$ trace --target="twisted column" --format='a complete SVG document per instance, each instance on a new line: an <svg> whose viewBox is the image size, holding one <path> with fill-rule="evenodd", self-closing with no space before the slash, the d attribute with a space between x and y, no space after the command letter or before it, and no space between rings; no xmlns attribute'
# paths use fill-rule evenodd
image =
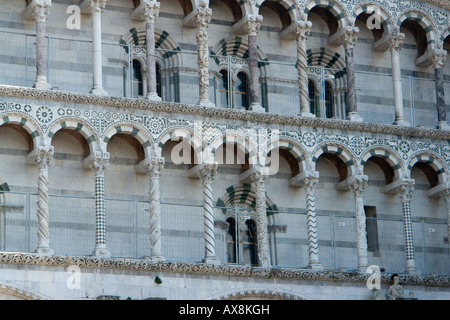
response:
<svg viewBox="0 0 450 320"><path fill-rule="evenodd" d="M315 171L311 171L306 174L302 181L304 186L306 194L307 220L307 226L309 249L309 268L314 269L323 269L319 261L319 252L317 230L316 214L315 199L315 188L317 187L319 179L319 173Z"/></svg>
<svg viewBox="0 0 450 320"><path fill-rule="evenodd" d="M353 121L361 122L362 118L358 115L356 95L356 83L354 70L353 49L356 43L359 31L359 28L355 27L348 26L344 31L341 37L345 53L347 83L348 112L347 119Z"/></svg>
<svg viewBox="0 0 450 320"><path fill-rule="evenodd" d="M91 164L91 169L95 170L95 207L96 217L95 226L96 224L95 248L92 254L93 256L106 258L111 256L110 252L106 248L106 217L105 194L105 189L104 172L109 165L109 161L107 157L95 157Z"/></svg>
<svg viewBox="0 0 450 320"><path fill-rule="evenodd" d="M305 117L314 117L315 115L311 113L310 108L310 104L308 88L308 69L306 47L306 39L310 32L312 24L310 21L299 21L297 25L296 31L297 45L297 69L299 77L300 109L300 116Z"/></svg>
<svg viewBox="0 0 450 320"><path fill-rule="evenodd" d="M391 54L392 73L394 96L395 118L394 124L396 125L409 126L410 124L405 120L404 115L402 84L401 75L400 56L400 52L402 48L405 37L403 33L394 32L389 40L389 50Z"/></svg>
<svg viewBox="0 0 450 320"><path fill-rule="evenodd" d="M147 92L146 99L152 101L161 101L161 97L158 96L157 89L156 69L155 36L155 28L154 24L159 14L160 3L158 1L150 0L144 0L145 7L143 13L145 18L146 26L146 47L147 87Z"/></svg>
<svg viewBox="0 0 450 320"><path fill-rule="evenodd" d="M367 241L366 222L366 218L364 208L364 192L367 187L368 181L368 177L364 175L358 175L353 177L353 180L349 184L350 190L354 193L355 201L356 227L356 239L358 259L358 271L365 273L368 266L368 248Z"/></svg>
<svg viewBox="0 0 450 320"><path fill-rule="evenodd" d="M218 164L215 162L211 163L203 164L201 169L199 171L199 177L201 178L203 185L203 202L204 224L205 255L203 262L217 264L221 262L216 258L215 245L215 237L214 214L214 209L212 187L212 182L217 172L217 168Z"/></svg>
<svg viewBox="0 0 450 320"><path fill-rule="evenodd" d="M91 93L95 95L106 96L107 92L103 88L102 55L102 33L101 16L102 12L105 7L107 0L86 0L88 1L87 5L89 6L92 16L93 32L92 47L93 45L93 87Z"/></svg>
<svg viewBox="0 0 450 320"><path fill-rule="evenodd" d="M196 33L198 55L197 53L198 63L199 85L199 101L198 105L203 106L212 106L212 104L209 100L209 64L208 41L208 34L207 30L211 19L212 14L212 10L206 6L204 1L201 8L199 6L196 18L197 18L197 35Z"/></svg>
<svg viewBox="0 0 450 320"><path fill-rule="evenodd" d="M255 209L256 213L257 235L257 242L258 260L259 266L266 268L270 267L269 243L268 226L268 221L266 209L265 181L268 177L269 172L267 167L257 166L255 171L251 177L253 186L255 187Z"/></svg>
<svg viewBox="0 0 450 320"><path fill-rule="evenodd" d="M447 51L443 50L434 50L433 54L431 57L432 62L435 76L436 96L437 106L438 120L437 129L449 129L447 121L446 113L445 94L444 89L443 68L447 55Z"/></svg>
<svg viewBox="0 0 450 320"><path fill-rule="evenodd" d="M43 255L53 255L53 250L49 246L49 208L48 185L49 185L48 170L49 166L53 165L53 159L54 149L53 145L48 147L38 147L35 157L35 161L38 165L38 190L37 213L38 230L37 231L38 244L36 252Z"/></svg>
<svg viewBox="0 0 450 320"><path fill-rule="evenodd" d="M36 77L35 82L33 87L38 89L47 90L51 88L47 78L47 67L48 63L47 58L47 42L45 37L46 33L46 23L50 8L51 8L52 2L51 0L35 0L35 5L32 10L32 14L36 21Z"/></svg>
<svg viewBox="0 0 450 320"><path fill-rule="evenodd" d="M164 158L152 157L148 165L147 170L148 175L150 179L149 200L150 224L150 234L151 256L151 260L156 261L161 261L165 260L162 254L161 237L161 219L160 196L160 175L165 163Z"/></svg>
<svg viewBox="0 0 450 320"><path fill-rule="evenodd" d="M249 56L248 61L250 77L250 108L252 111L265 112L261 105L261 94L258 64L258 56L257 33L260 28L262 21L262 16L258 15L250 15L247 22L248 36L248 52Z"/></svg>
<svg viewBox="0 0 450 320"><path fill-rule="evenodd" d="M416 268L415 261L415 253L413 233L411 209L411 202L413 193L415 190L415 179L402 179L400 187L400 196L402 204L403 223L404 229L405 246L406 258L406 273L413 274L418 272Z"/></svg>

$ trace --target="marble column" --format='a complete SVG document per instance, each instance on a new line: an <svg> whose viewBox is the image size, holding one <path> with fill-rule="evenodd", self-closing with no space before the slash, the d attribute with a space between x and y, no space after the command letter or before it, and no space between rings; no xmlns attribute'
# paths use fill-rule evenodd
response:
<svg viewBox="0 0 450 320"><path fill-rule="evenodd" d="M393 84L394 98L395 118L394 125L409 126L411 125L405 120L404 115L403 97L401 73L400 56L400 52L402 48L405 37L405 35L394 31L389 41L389 49L391 56L392 74Z"/></svg>
<svg viewBox="0 0 450 320"><path fill-rule="evenodd" d="M434 50L433 55L431 56L435 77L436 95L437 107L438 121L437 128L440 129L450 130L450 126L448 124L446 115L445 92L444 86L443 71L444 63L446 59L447 55L447 51L443 50Z"/></svg>
<svg viewBox="0 0 450 320"><path fill-rule="evenodd" d="M356 93L356 83L354 69L354 64L353 49L356 43L359 31L359 28L355 27L347 26L342 35L342 41L345 53L346 68L347 86L347 94L348 110L347 119L353 121L362 122L362 119L360 115L358 115Z"/></svg>
<svg viewBox="0 0 450 320"><path fill-rule="evenodd" d="M153 261L162 261L166 259L162 255L161 232L161 216L160 193L160 174L163 169L165 161L164 158L152 157L149 162L147 168L147 172L150 180L149 197L150 230L150 238L151 254L150 259Z"/></svg>
<svg viewBox="0 0 450 320"><path fill-rule="evenodd" d="M93 37L92 41L93 51L93 87L90 94L101 96L106 96L108 93L104 90L103 85L102 47L102 21L101 16L107 0L88 0L88 5L90 9L92 15Z"/></svg>
<svg viewBox="0 0 450 320"><path fill-rule="evenodd" d="M317 187L319 179L319 173L315 171L306 172L305 177L302 179L302 183L305 189L306 195L307 221L307 228L309 248L309 268L312 269L319 270L323 269L319 261L319 252L317 231L317 227L315 202L315 188Z"/></svg>
<svg viewBox="0 0 450 320"><path fill-rule="evenodd" d="M92 255L101 258L107 258L111 256L110 252L106 248L106 220L105 187L104 171L106 170L109 165L109 157L102 156L98 157L94 157L90 165L95 172L95 209L96 219L95 223L96 229L95 243L95 247Z"/></svg>
<svg viewBox="0 0 450 320"><path fill-rule="evenodd" d="M38 89L47 90L51 88L47 78L47 67L48 63L47 59L48 43L46 39L46 23L50 8L52 4L52 0L35 0L35 5L32 11L32 13L36 21L36 78L33 87Z"/></svg>
<svg viewBox="0 0 450 320"><path fill-rule="evenodd" d="M300 106L300 112L299 116L304 117L315 117L315 115L310 112L310 104L308 86L308 69L306 47L306 43L307 37L310 33L311 28L312 24L310 21L299 21L297 25L296 31L297 47L297 67L299 78L299 84Z"/></svg>
<svg viewBox="0 0 450 320"><path fill-rule="evenodd" d="M156 69L156 65L155 38L155 22L159 14L160 2L152 0L144 0L145 5L144 9L143 14L145 18L146 30L146 67L147 71L146 75L147 79L147 90L146 99L150 101L161 101L161 97L158 96L157 89Z"/></svg>
<svg viewBox="0 0 450 320"><path fill-rule="evenodd" d="M217 172L217 168L218 164L215 162L203 164L198 173L203 185L203 202L204 224L205 255L203 262L207 263L216 264L220 263L216 256L215 244L214 205L213 201L212 184L214 177Z"/></svg>
<svg viewBox="0 0 450 320"><path fill-rule="evenodd" d="M267 167L257 166L254 172L251 177L252 183L255 189L255 208L256 214L257 236L257 245L258 263L260 267L267 268L271 266L269 251L269 245L268 222L266 207L265 185L265 181L268 177L269 172Z"/></svg>
<svg viewBox="0 0 450 320"><path fill-rule="evenodd" d="M197 31L196 35L197 45L197 51L199 83L199 100L198 105L201 106L211 107L215 105L209 101L209 63L208 40L208 33L207 29L211 19L212 14L212 10L205 5L198 8L196 19L196 27Z"/></svg>
<svg viewBox="0 0 450 320"><path fill-rule="evenodd" d="M248 33L248 52L249 56L248 61L249 68L250 104L250 110L258 112L265 112L261 104L261 94L260 77L258 63L258 55L257 34L260 28L262 21L262 16L258 15L252 15L248 17L247 25Z"/></svg>
<svg viewBox="0 0 450 320"><path fill-rule="evenodd" d="M38 225L37 236L38 244L36 252L43 255L52 255L53 251L49 245L50 241L49 236L49 208L48 185L49 185L48 170L49 166L53 165L53 159L54 149L53 145L48 147L38 147L34 159L38 166L38 189L37 212L37 221Z"/></svg>
<svg viewBox="0 0 450 320"><path fill-rule="evenodd" d="M447 217L447 223L448 235L448 239L450 239L450 190L448 187L447 190L446 188L442 194L443 198L444 197L446 205Z"/></svg>
<svg viewBox="0 0 450 320"><path fill-rule="evenodd" d="M368 177L364 175L358 175L353 177L353 179L349 185L350 190L354 193L355 201L356 227L356 239L358 259L358 271L365 273L367 269L368 265L368 249L367 240L366 223L366 219L364 207L364 192L367 187L368 181Z"/></svg>
<svg viewBox="0 0 450 320"><path fill-rule="evenodd" d="M403 221L404 231L405 244L406 260L406 273L411 274L417 274L418 272L416 268L415 259L415 253L413 231L412 223L411 206L411 201L413 193L415 190L415 179L402 179L400 187L400 195L402 206Z"/></svg>

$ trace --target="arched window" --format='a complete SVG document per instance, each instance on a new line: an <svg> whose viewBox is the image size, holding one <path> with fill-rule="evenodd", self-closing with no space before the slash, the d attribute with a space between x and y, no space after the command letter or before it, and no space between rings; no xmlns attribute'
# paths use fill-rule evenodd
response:
<svg viewBox="0 0 450 320"><path fill-rule="evenodd" d="M315 83L311 80L309 80L308 83L308 90L310 102L310 112L313 114L318 115L317 111L317 91Z"/></svg>
<svg viewBox="0 0 450 320"><path fill-rule="evenodd" d="M228 226L226 238L227 244L227 262L232 263L248 265L258 265L257 252L257 233L256 222L251 218L249 209L236 206L234 214L226 219Z"/></svg>
<svg viewBox="0 0 450 320"><path fill-rule="evenodd" d="M235 84L236 102L236 108L248 109L249 105L249 92L248 79L247 75L243 72L239 72L237 75L237 79Z"/></svg>
<svg viewBox="0 0 450 320"><path fill-rule="evenodd" d="M136 98L139 96L143 96L144 94L143 76L142 71L142 66L140 61L138 60L133 60L133 68L132 87L133 97Z"/></svg>
<svg viewBox="0 0 450 320"><path fill-rule="evenodd" d="M163 97L162 86L162 82L161 67L159 63L156 63L156 88L158 96L162 98Z"/></svg>
<svg viewBox="0 0 450 320"><path fill-rule="evenodd" d="M221 78L219 82L219 98L220 106L223 107L230 107L229 100L229 84L228 73L225 69L220 71Z"/></svg>
<svg viewBox="0 0 450 320"><path fill-rule="evenodd" d="M332 118L334 115L334 109L333 96L332 85L327 81L325 81L325 106L326 118Z"/></svg>

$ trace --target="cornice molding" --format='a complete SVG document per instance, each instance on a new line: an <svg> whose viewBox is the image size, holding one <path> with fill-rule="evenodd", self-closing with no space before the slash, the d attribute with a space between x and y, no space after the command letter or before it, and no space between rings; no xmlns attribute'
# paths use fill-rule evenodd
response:
<svg viewBox="0 0 450 320"><path fill-rule="evenodd" d="M353 272L298 269L288 268L289 269L277 268L262 268L246 266L232 265L220 265L200 263L191 263L167 261L158 262L142 259L112 258L99 258L92 256L63 256L53 255L47 256L31 253L18 253L0 252L0 263L21 266L26 265L30 265L46 267L59 267L66 268L74 265L80 268L125 271L150 272L180 273L205 275L245 277L265 279L298 280L366 283L371 274ZM402 284L409 285L439 287L450 287L450 278L442 276L417 276L402 274L398 274ZM382 273L380 278L381 284L390 284L390 279L393 274Z"/></svg>
<svg viewBox="0 0 450 320"><path fill-rule="evenodd" d="M256 123L261 123L320 128L383 134L444 140L450 140L450 131L435 129L429 129L417 127L408 127L382 124L358 122L354 122L347 120L343 120L316 118L305 118L297 116L292 116L264 113L258 113L250 111L222 108L198 106L165 102L155 102L138 99L99 96L88 94L81 94L57 91L50 91L31 88L4 86L0 86L0 96L34 100L93 105L140 110L146 110L154 112L186 114L208 118L248 121Z"/></svg>
<svg viewBox="0 0 450 320"><path fill-rule="evenodd" d="M450 1L448 0L424 0L427 2L437 6L445 9L450 10Z"/></svg>

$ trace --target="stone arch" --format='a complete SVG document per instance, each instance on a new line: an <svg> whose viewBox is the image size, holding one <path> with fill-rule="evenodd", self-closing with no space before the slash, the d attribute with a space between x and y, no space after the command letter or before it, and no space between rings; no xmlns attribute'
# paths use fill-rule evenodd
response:
<svg viewBox="0 0 450 320"><path fill-rule="evenodd" d="M215 157L217 151L223 144L230 143L236 145L239 150L244 154L250 165L254 165L258 164L258 149L257 145L248 138L238 133L231 132L220 136L213 141L207 150L207 154L213 158Z"/></svg>
<svg viewBox="0 0 450 320"><path fill-rule="evenodd" d="M397 25L398 31L402 25L406 21L411 21L417 23L423 30L425 34L426 40L426 46L424 52L428 49L435 49L437 41L437 36L436 32L437 28L432 21L425 13L415 10L410 10L408 9L401 14L397 20ZM416 41L417 44L417 38Z"/></svg>
<svg viewBox="0 0 450 320"><path fill-rule="evenodd" d="M446 40L450 35L450 27L446 29L441 35L440 40L441 38L440 44L441 48L444 48L444 44Z"/></svg>
<svg viewBox="0 0 450 320"><path fill-rule="evenodd" d="M7 113L0 116L0 126L8 124L12 124L17 125L21 127L26 130L26 131L30 136L32 140L34 148L40 144L38 142L45 143L43 133L39 125L30 117L26 115L19 113Z"/></svg>
<svg viewBox="0 0 450 320"><path fill-rule="evenodd" d="M146 160L155 154L154 148L155 148L154 144L153 139L144 129L137 125L133 124L124 123L120 123L112 126L106 130L102 137L103 138L100 143L101 150L106 151L109 140L116 134L127 134L135 138L141 145L144 151L145 156Z"/></svg>
<svg viewBox="0 0 450 320"><path fill-rule="evenodd" d="M343 163L347 169L347 177L359 174L361 171L355 157L350 150L349 150L344 146L340 144L334 143L325 143L318 146L313 153L312 164L312 170L315 170L317 159L323 154L328 153L333 154L339 158Z"/></svg>
<svg viewBox="0 0 450 320"><path fill-rule="evenodd" d="M322 8L331 13L332 16L336 19L337 25L336 27L330 28L330 34L334 33L339 29L343 29L348 23L348 17L345 8L341 4L336 1L324 0L310 0L305 6L304 11L304 15L308 16L311 10L316 7ZM329 26L330 27L329 21L326 21Z"/></svg>
<svg viewBox="0 0 450 320"><path fill-rule="evenodd" d="M277 148L284 150L290 154L296 160L296 164L299 172L295 172L294 171L291 165L291 170L293 174L303 172L309 170L311 166L311 160L306 150L299 144L291 139L283 137L279 137L281 138L276 138L268 142L266 147L267 149L267 154L273 150Z"/></svg>
<svg viewBox="0 0 450 320"><path fill-rule="evenodd" d="M416 164L421 163L430 167L434 171L427 174L425 171L425 173L430 183L430 186L433 187L433 184L442 184L447 182L447 168L444 160L437 155L429 152L418 152L412 155L408 163L406 172L407 178L411 178L411 170ZM430 177L431 174L436 175L437 181L432 182L432 177Z"/></svg>
<svg viewBox="0 0 450 320"><path fill-rule="evenodd" d="M385 160L393 171L393 180L398 180L404 178L406 174L405 171L405 167L401 157L392 150L382 147L374 147L366 151L362 154L360 163L363 175L365 166L365 165L369 159L374 157L379 158ZM388 180L386 181L393 182Z"/></svg>
<svg viewBox="0 0 450 320"><path fill-rule="evenodd" d="M364 13L371 14L377 14L381 20L380 22L381 26L386 33L390 33L395 30L394 20L390 13L383 7L376 3L372 2L368 2L360 5L354 9L353 14L353 18L355 19L359 16ZM376 10L374 13L374 8Z"/></svg>
<svg viewBox="0 0 450 320"><path fill-rule="evenodd" d="M225 293L221 292L217 297L211 298L214 300L231 300L252 299L277 300L309 300L308 298L299 295L278 290L274 291L266 289L247 289L249 290L236 291Z"/></svg>
<svg viewBox="0 0 450 320"><path fill-rule="evenodd" d="M216 202L216 206L220 208L230 208L236 205L240 204L244 204L254 209L256 205L256 190L252 188L251 184L242 184L240 185L235 185L228 187L221 197L218 198ZM272 214L278 212L278 207L273 202L266 194L266 210Z"/></svg>
<svg viewBox="0 0 450 320"><path fill-rule="evenodd" d="M300 20L296 2L292 0L271 1L263 0L257 0L256 4L258 11L263 4L267 6L277 13L282 23L283 29L285 29L289 26L296 21Z"/></svg>
<svg viewBox="0 0 450 320"><path fill-rule="evenodd" d="M88 143L90 154L94 153L98 147L99 139L97 134L94 128L90 125L84 121L79 119L73 118L62 118L54 122L48 130L47 134L46 139L49 139L48 144L51 145L51 141L56 133L60 130L66 129L75 131L80 133L86 141Z"/></svg>
<svg viewBox="0 0 450 320"><path fill-rule="evenodd" d="M156 151L157 156L161 157L163 148L165 144L169 141L183 141L187 143L193 149L194 153L194 164L201 164L203 161L203 155L205 147L202 139L201 135L190 129L179 127L181 128L171 128L162 133L155 146L156 148L155 153Z"/></svg>
<svg viewBox="0 0 450 320"><path fill-rule="evenodd" d="M40 293L33 291L23 289L13 285L4 283L0 283L0 295L12 296L18 299L25 300L51 300L50 298Z"/></svg>

